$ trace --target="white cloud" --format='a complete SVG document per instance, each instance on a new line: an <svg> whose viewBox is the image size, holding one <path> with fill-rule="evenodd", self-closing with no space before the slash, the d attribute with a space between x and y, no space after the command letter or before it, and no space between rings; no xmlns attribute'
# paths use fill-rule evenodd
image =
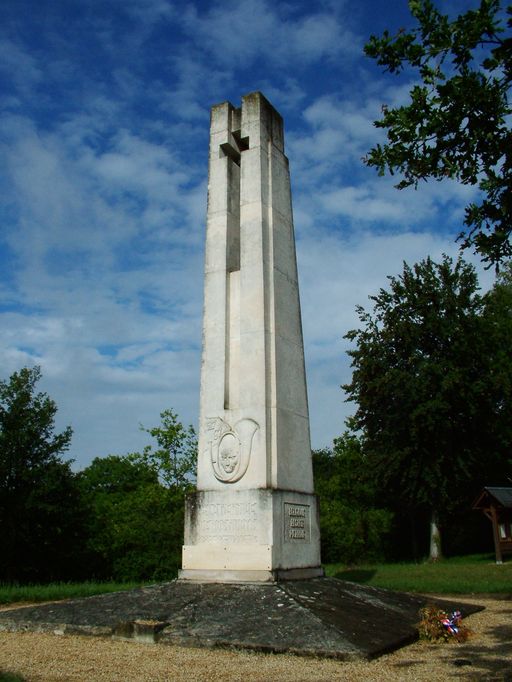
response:
<svg viewBox="0 0 512 682"><path fill-rule="evenodd" d="M350 359L346 353L350 345L343 337L349 330L358 327L357 304L371 310L369 297L388 285L387 276L401 274L404 260L411 265L429 256L439 263L443 253L457 257L458 248L451 238L427 231L419 232L404 231L399 233L378 235L368 230L362 230L349 236L341 233L315 236L312 231L297 244L307 372L312 439L314 447L330 446L334 438L343 432L345 419L354 412L354 404L344 402L346 397L340 386L351 381ZM487 290L492 284L492 273L484 272L480 264L475 260L482 288Z"/></svg>
<svg viewBox="0 0 512 682"><path fill-rule="evenodd" d="M284 115L293 186L314 445L326 445L341 432L347 411L339 385L349 379L343 334L356 323L354 307L386 282L385 275L399 272L402 259L412 261L455 248L450 232L468 198L467 190L455 185L428 185L419 192L400 193L361 164L361 157L377 139L373 124L382 103L404 102L409 86L397 87L392 78L376 83L357 59L363 42L355 35L350 3L271 3L266 0L234 0L206 5L161 0L130 0L105 4L101 13L84 6L81 16L64 24L57 2L43 24L34 20L30 27L41 39L36 48L21 30L1 46L10 86L0 124L1 189L6 205L0 237L7 253L0 291L5 312L1 313L0 350L4 377L24 365L42 364L42 386L58 403L60 428L71 422L75 430L71 453L83 466L94 456L140 449L147 441L137 424L155 425L161 410L173 406L185 422L196 422L199 384L203 258L209 105L230 98L236 106L241 95L259 87Z"/></svg>
<svg viewBox="0 0 512 682"><path fill-rule="evenodd" d="M258 59L277 65L282 65L291 59L309 63L322 59L354 54L358 47L353 34L346 30L332 13L319 12L295 16L291 5L271 5L265 0L230 0L219 6L214 6L205 12L198 11L194 5L190 5L184 15L184 25L199 49L211 55L220 63L237 68L248 65Z"/></svg>
<svg viewBox="0 0 512 682"><path fill-rule="evenodd" d="M41 63L33 56L25 50L18 44L6 38L0 39L0 72L3 72L9 79L13 79L16 85L24 95L28 93L30 88L43 79L44 73Z"/></svg>
<svg viewBox="0 0 512 682"><path fill-rule="evenodd" d="M170 0L123 0L124 9L134 17L139 23L141 22L146 27L151 27L156 23L162 20L175 19L177 9L174 3L168 1Z"/></svg>
<svg viewBox="0 0 512 682"><path fill-rule="evenodd" d="M358 221L397 221L401 223L405 220L413 221L412 211L406 211L404 205L394 200L384 200L374 191L375 187L367 186L352 186L340 188L323 194L320 198L320 202L327 213L333 213L337 215L346 216Z"/></svg>
<svg viewBox="0 0 512 682"><path fill-rule="evenodd" d="M173 406L185 421L194 421L197 410L201 301L202 242L205 199L204 173L184 164L174 153L175 147L152 141L142 130L139 134L122 127L99 146L93 141L98 119L82 113L50 131L38 130L29 118L3 118L4 146L10 201L16 206L18 221L3 235L18 262L13 283L4 283L5 296L13 304L38 309L38 313L3 313L0 336L3 377L24 365L41 364L43 371L42 386L59 404L58 428L71 423L75 431L71 453L83 467L93 456L139 449L148 439L137 430L140 420L150 426L158 423L160 410Z"/></svg>
<svg viewBox="0 0 512 682"><path fill-rule="evenodd" d="M291 78L285 76L283 82L278 86L269 79L265 79L257 84L257 89L265 94L265 97L281 112L293 112L300 111L306 98L306 92L297 79Z"/></svg>

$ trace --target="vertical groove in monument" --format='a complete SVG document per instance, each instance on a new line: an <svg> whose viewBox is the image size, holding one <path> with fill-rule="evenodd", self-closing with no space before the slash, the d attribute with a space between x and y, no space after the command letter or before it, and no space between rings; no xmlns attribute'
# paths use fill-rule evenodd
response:
<svg viewBox="0 0 512 682"><path fill-rule="evenodd" d="M220 146L221 155L226 158L224 163L227 176L227 204L226 227L227 232L226 245L226 314L225 337L225 365L224 410L230 410L236 406L238 399L239 349L239 295L240 279L239 275L240 267L240 154L231 143L225 143ZM241 113L240 109L229 108L229 128L231 132L240 128L240 121Z"/></svg>
<svg viewBox="0 0 512 682"><path fill-rule="evenodd" d="M227 580L274 580L285 576L310 577L321 574L317 506L314 495L302 332L288 162L284 152L283 122L281 116L259 92L242 97L242 107L237 109L227 102L213 107L211 114L204 308L197 492L187 500L182 579Z"/></svg>

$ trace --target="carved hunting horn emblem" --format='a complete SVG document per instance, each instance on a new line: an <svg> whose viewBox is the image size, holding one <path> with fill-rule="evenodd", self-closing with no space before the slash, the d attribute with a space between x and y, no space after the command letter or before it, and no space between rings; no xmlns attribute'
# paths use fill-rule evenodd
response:
<svg viewBox="0 0 512 682"><path fill-rule="evenodd" d="M212 434L208 447L214 473L217 479L223 482L232 483L242 478L248 468L254 435L259 427L253 419L241 419L232 427L226 422L220 418L207 419L207 429Z"/></svg>

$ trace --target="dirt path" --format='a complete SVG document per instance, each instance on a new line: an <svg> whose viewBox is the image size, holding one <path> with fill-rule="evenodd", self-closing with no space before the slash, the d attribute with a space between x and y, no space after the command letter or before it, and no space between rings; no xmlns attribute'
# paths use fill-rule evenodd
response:
<svg viewBox="0 0 512 682"><path fill-rule="evenodd" d="M496 680L512 682L512 601L450 597L456 601L481 603L486 606L485 610L470 617L465 621L475 634L466 644L444 644L436 645L417 643L368 663L348 663L291 656L148 645L91 638L29 633L0 633L0 671L20 674L26 682L91 682L106 680L110 682L210 681L257 682L271 681L296 682L330 682L334 680L377 682L392 680L432 681L437 680Z"/></svg>

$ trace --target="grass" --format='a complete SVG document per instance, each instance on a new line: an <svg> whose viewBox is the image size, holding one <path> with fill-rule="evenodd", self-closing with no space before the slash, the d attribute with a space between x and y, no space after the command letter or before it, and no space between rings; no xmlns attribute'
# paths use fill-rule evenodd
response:
<svg viewBox="0 0 512 682"><path fill-rule="evenodd" d="M340 564L325 564L326 575L372 586L411 592L446 594L469 594L473 593L512 594L512 558L499 567L495 564L493 555L474 555L446 559L433 563L394 563L365 565L350 567ZM12 585L0 584L0 604L7 604L19 602L40 602L83 597L131 589L148 583L83 582L85 583L55 583L44 585Z"/></svg>
<svg viewBox="0 0 512 682"><path fill-rule="evenodd" d="M494 555L473 555L446 559L433 563L428 562L416 564L407 563L381 564L348 567L341 564L325 565L326 575L342 579L388 589L422 593L457 594L485 593L494 594L501 593L512 594L512 560L508 559L503 565L495 565Z"/></svg>
<svg viewBox="0 0 512 682"><path fill-rule="evenodd" d="M85 597L105 593L115 592L140 587L142 583L90 582L85 582L81 583L54 583L43 585L14 585L0 584L0 604L7 604L17 602L37 602L58 600Z"/></svg>

